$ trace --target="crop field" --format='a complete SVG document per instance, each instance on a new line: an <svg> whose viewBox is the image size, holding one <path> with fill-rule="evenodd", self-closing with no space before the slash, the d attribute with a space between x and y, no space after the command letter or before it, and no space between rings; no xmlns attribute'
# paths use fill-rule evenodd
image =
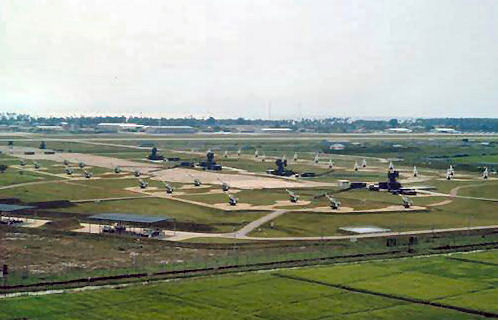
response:
<svg viewBox="0 0 498 320"><path fill-rule="evenodd" d="M498 290L496 280L498 276L496 265L498 258L496 250L484 253L418 258L305 268L233 275L225 275L144 285L135 285L118 289L107 289L2 299L0 319L23 318L50 319L142 319L146 318L167 319L325 319L331 318L352 319L384 319L391 318L416 319L477 319L482 312L497 313L496 297ZM458 311L454 307L465 308Z"/></svg>

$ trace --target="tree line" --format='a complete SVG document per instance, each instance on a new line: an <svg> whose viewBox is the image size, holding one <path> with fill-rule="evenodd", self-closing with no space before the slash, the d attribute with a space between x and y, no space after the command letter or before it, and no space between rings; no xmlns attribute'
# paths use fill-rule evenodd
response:
<svg viewBox="0 0 498 320"><path fill-rule="evenodd" d="M4 113L0 115L0 125L21 125L25 126L48 125L58 125L64 123L73 128L91 128L100 123L134 123L144 125L190 126L202 129L210 127L219 130L228 130L227 126L250 126L281 127L290 128L296 131L309 131L325 133L337 133L381 131L391 128L408 128L416 132L422 132L441 127L446 127L465 132L498 132L498 118L423 118L403 120L402 119L376 120L358 119L333 117L322 119L274 120L237 118L233 119L197 118L190 117L180 118L127 117L123 116L103 116L91 117L87 116L73 117L34 117L23 114Z"/></svg>

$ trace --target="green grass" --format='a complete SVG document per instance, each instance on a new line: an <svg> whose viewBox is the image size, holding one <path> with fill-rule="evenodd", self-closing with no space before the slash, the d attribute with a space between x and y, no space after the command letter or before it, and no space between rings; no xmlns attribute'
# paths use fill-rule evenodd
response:
<svg viewBox="0 0 498 320"><path fill-rule="evenodd" d="M464 187L460 189L458 194L464 196L480 197L498 199L498 181L483 181L481 182L476 182Z"/></svg>
<svg viewBox="0 0 498 320"><path fill-rule="evenodd" d="M478 317L466 313L379 296L374 293L389 294L399 297L414 298L491 312L497 312L496 302L498 270L494 267L482 265L470 265L466 262L450 260L444 256L402 259L381 262L373 262L284 270L262 273L249 273L234 275L224 275L144 285L135 285L117 290L113 289L3 299L0 311L0 319L24 318L49 319L217 319L326 319L332 318L351 319L472 319ZM334 285L345 285L354 289L368 289L375 294L355 292L339 288ZM465 258L472 259L473 254L465 254ZM497 255L495 250L490 255ZM314 283L309 280L323 283Z"/></svg>
<svg viewBox="0 0 498 320"><path fill-rule="evenodd" d="M23 171L23 174L16 170L12 169L7 169L4 173L0 173L0 186L6 186L24 183L40 181L49 180L53 180L50 178L38 173L27 171Z"/></svg>
<svg viewBox="0 0 498 320"><path fill-rule="evenodd" d="M26 202L33 202L59 200L73 200L90 199L112 197L136 196L138 194L130 192L117 188L106 188L103 184L93 183L99 180L94 179L89 181L85 180L68 181L64 180L56 181L40 185L35 185L21 186L5 190L2 190L2 197L14 197Z"/></svg>
<svg viewBox="0 0 498 320"><path fill-rule="evenodd" d="M96 145L79 142L71 141L46 141L46 148L56 150L63 150L64 152L85 153L90 153L94 154L107 153L120 152L118 153L127 152L137 152L137 150L131 148L111 146L101 145ZM38 148L40 144L40 141L16 141L13 146L20 146ZM120 144L119 142L115 142L116 144Z"/></svg>
<svg viewBox="0 0 498 320"><path fill-rule="evenodd" d="M498 255L493 251L486 251L482 252L477 252L473 254L472 253L471 259L475 261L485 262L498 264ZM455 257L465 258L467 256L465 255L455 255Z"/></svg>

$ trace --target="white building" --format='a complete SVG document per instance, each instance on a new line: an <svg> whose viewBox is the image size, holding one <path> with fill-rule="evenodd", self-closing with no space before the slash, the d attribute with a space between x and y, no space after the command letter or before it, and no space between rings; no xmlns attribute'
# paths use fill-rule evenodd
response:
<svg viewBox="0 0 498 320"><path fill-rule="evenodd" d="M388 132L393 133L411 133L412 131L411 129L405 128L390 128L389 127Z"/></svg>
<svg viewBox="0 0 498 320"><path fill-rule="evenodd" d="M460 132L452 128L434 128L434 132L439 133L448 133L453 134L458 133Z"/></svg>
<svg viewBox="0 0 498 320"><path fill-rule="evenodd" d="M145 128L145 132L149 134L185 134L196 133L197 129L193 127L189 126L148 126L146 127Z"/></svg>
<svg viewBox="0 0 498 320"><path fill-rule="evenodd" d="M104 132L109 132L130 131L136 131L141 129L145 126L133 123L100 123L96 126L98 130Z"/></svg>
<svg viewBox="0 0 498 320"><path fill-rule="evenodd" d="M263 128L260 130L264 133L291 133L292 131L292 129L290 128Z"/></svg>
<svg viewBox="0 0 498 320"><path fill-rule="evenodd" d="M62 126L58 125L38 125L37 127L36 125L36 130L41 131L48 132L61 131L65 129Z"/></svg>
<svg viewBox="0 0 498 320"><path fill-rule="evenodd" d="M331 145L330 145L329 149L331 150L338 151L343 150L345 149L345 145L340 143L336 143Z"/></svg>

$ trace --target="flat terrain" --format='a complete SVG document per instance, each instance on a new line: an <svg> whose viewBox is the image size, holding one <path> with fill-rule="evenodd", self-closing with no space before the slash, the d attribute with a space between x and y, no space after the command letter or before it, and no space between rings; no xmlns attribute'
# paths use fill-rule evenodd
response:
<svg viewBox="0 0 498 320"><path fill-rule="evenodd" d="M496 251L477 253L360 263L264 272L217 276L144 285L134 285L117 289L104 289L29 297L5 298L1 300L0 319L24 318L49 319L257 319L392 319L396 318L411 319L480 319L480 311L498 315L497 303L498 255ZM452 307L464 308L458 311Z"/></svg>
<svg viewBox="0 0 498 320"><path fill-rule="evenodd" d="M400 136L342 136L347 147L339 154L325 148L331 142L322 136L235 137L181 136L168 137L103 135L99 136L48 137L31 139L16 138L13 147L2 146L1 162L10 166L1 176L2 198L16 198L25 203L64 200L73 201L73 206L51 209L56 215L39 209L38 216L50 215L54 219L73 219L84 220L87 216L101 212L120 212L173 217L178 224L178 231L230 232L261 217L262 211L287 210L284 214L252 231L250 235L260 237L316 236L340 234L339 227L373 225L397 231L488 225L497 224L494 215L497 203L472 199L453 199L455 195L489 199L498 198L498 183L493 173L488 181L483 181L475 170L480 165L473 162L480 157L487 162L498 150L494 137L489 137L490 145L481 145L482 137L475 137L473 141L463 141L457 136L446 136L435 139L415 135L411 138ZM387 164L392 160L401 174L401 180L405 186L434 186L437 193L411 197L417 212L409 213L392 209L401 204L401 197L384 192L372 192L365 190L341 191L336 184L341 179L373 183L386 180ZM183 161L199 161L204 159L206 150L211 149L216 153L216 161L226 167L223 171L215 172L179 167L179 162L151 163L146 161L146 155L152 145L156 145L165 156L178 157ZM318 176L309 178L281 178L265 175L265 170L275 167L274 160L283 156L288 159L288 168L300 172L315 172ZM239 204L233 207L228 205L228 196L219 189L222 182L228 183ZM137 187L138 179L131 174L137 168L143 175L139 178L149 182L149 188L142 190ZM445 178L444 168L451 163L456 169L455 179L449 182ZM331 210L325 194L329 194L341 202L341 210ZM47 141L47 147L58 151L55 155L47 154L37 148L42 138ZM92 179L85 179L77 164L81 161L86 163L85 169L93 173ZM166 181L176 189L173 195L166 196L161 181ZM68 160L75 173L71 177L64 173L63 160ZM286 188L300 196L297 204L290 203ZM194 177L202 180L203 186L197 189L191 185ZM419 174L417 178L412 177L411 163L418 165ZM368 163L367 167L353 170L354 163L361 164L364 158ZM118 165L123 169L122 173L116 174L111 170ZM27 159L26 166L20 167L19 158ZM333 171L328 167L329 159L334 163ZM34 151L36 155L25 155L24 151ZM41 165L41 169L34 169L34 161ZM312 161L318 152L319 163ZM256 150L260 153L258 159L253 155Z"/></svg>
<svg viewBox="0 0 498 320"><path fill-rule="evenodd" d="M489 227L498 225L497 136L461 135L329 135L235 136L203 135L154 136L134 134L117 135L37 135L0 137L0 163L9 166L0 176L0 201L39 205L37 210L13 212L9 216L39 218L48 223L31 223L32 228L14 227L4 224L0 227L0 264L7 263L11 272L8 284L22 284L100 275L113 275L132 272L152 272L248 262L253 263L372 253L393 250L407 251L407 239L416 232L455 228L451 234L420 235L416 252L433 253L433 248L495 241ZM339 288L338 284L360 289L371 288L376 292L441 301L474 309L496 312L489 303L490 296L496 297L496 273L487 268L496 264L495 254L474 254L472 259L487 259L485 264L443 257L402 261L293 270L184 281L114 290L0 300L0 312L12 314L11 318L82 318L90 314L106 318L134 318L138 309L144 318L276 318L325 319L337 314L341 318L415 318L418 311L426 318L468 318L476 315ZM99 234L100 227L88 228L91 215L107 212L160 216L174 219L168 222L145 227L162 231L163 237L150 239L133 234ZM374 183L385 181L390 161L398 171L404 187L431 187L435 190L407 197L413 202L412 211L402 208L402 196L366 190L341 190L340 180ZM266 170L276 168L275 161L284 156L288 162L286 169L301 173L314 172L314 177L277 177L267 174ZM389 229L393 232L368 239L346 233L340 228L371 226ZM197 166L193 168L181 163L205 161L207 149L215 152L215 161L224 167L222 171L207 171ZM146 158L154 145L162 155L180 160L152 162ZM386 235L402 242L395 248L386 248ZM327 195L341 202L340 210L331 209ZM55 154L51 155L38 148L42 139ZM446 168L454 166L455 175L451 181L446 180ZM338 151L329 149L332 143L343 143L346 149ZM491 176L486 181L481 177L484 167L488 167ZM369 164L355 172L354 165L364 160ZM289 192L299 195L298 203L290 203ZM127 230L142 230L144 226L130 223ZM175 187L173 194L167 194L163 182ZM75 172L71 175L66 175L64 159ZM236 207L228 204L229 194L238 199ZM230 185L230 192L221 191L222 181ZM202 180L202 187L193 187L194 177ZM146 189L139 188L139 180L149 183ZM84 169L94 175L88 179L83 176ZM419 177L413 177L413 165L418 169ZM468 227L482 228L472 235ZM431 290L427 287L429 283L442 287ZM312 283L324 280L334 286ZM80 160L86 164L83 170L77 166ZM116 165L122 169L121 173L113 172ZM292 275L306 280L283 278ZM140 177L134 177L134 170L140 170ZM352 279L355 274L366 277Z"/></svg>

